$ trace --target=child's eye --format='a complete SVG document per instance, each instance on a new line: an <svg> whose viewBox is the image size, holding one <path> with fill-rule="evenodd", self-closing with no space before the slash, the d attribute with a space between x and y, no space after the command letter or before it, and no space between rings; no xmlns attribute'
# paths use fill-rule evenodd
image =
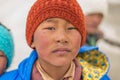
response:
<svg viewBox="0 0 120 80"><path fill-rule="evenodd" d="M75 27L69 27L68 30L77 30L77 28Z"/></svg>
<svg viewBox="0 0 120 80"><path fill-rule="evenodd" d="M44 29L52 30L55 30L55 28L53 27L48 27Z"/></svg>

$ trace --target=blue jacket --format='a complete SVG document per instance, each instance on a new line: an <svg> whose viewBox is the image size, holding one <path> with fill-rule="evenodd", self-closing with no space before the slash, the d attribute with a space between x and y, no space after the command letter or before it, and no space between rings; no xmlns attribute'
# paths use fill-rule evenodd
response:
<svg viewBox="0 0 120 80"><path fill-rule="evenodd" d="M0 78L0 80L30 80L31 76L32 68L34 63L38 56L37 55L36 51L32 51L31 55L20 63L18 67L18 69L8 72L4 73ZM85 51L87 50L91 50L98 49L96 47L92 48L87 47L83 46L85 47L81 48L81 53L80 54ZM108 76L107 75L107 71L106 74L104 74L100 80L110 80Z"/></svg>

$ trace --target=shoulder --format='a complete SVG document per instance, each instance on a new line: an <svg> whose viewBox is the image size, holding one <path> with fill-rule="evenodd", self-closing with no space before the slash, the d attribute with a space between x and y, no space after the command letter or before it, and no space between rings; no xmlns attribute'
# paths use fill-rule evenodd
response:
<svg viewBox="0 0 120 80"><path fill-rule="evenodd" d="M108 75L104 75L100 80L111 80Z"/></svg>
<svg viewBox="0 0 120 80"><path fill-rule="evenodd" d="M19 64L18 69L8 72L5 72L1 77L0 75L0 80L24 80L22 79L26 80L30 80L30 76L32 71L33 65L37 57L37 55L36 51L32 51L29 57L25 59Z"/></svg>
<svg viewBox="0 0 120 80"><path fill-rule="evenodd" d="M94 46L95 47L87 46L83 46L80 50L78 56L77 54L77 59L78 59L83 69L83 72L89 72L85 74L83 74L83 75L86 80L87 78L88 73L92 76L93 80L95 78L97 78L101 80L108 80L110 79L106 76L109 70L109 61L107 57L103 52L99 51L99 48Z"/></svg>
<svg viewBox="0 0 120 80"><path fill-rule="evenodd" d="M82 53L88 51L96 50L100 49L96 46L88 46L84 45L86 46L82 46L79 51L79 53Z"/></svg>
<svg viewBox="0 0 120 80"><path fill-rule="evenodd" d="M14 71L6 72L1 76L0 75L0 80L16 80L16 79L18 75L18 71L16 70L12 70Z"/></svg>

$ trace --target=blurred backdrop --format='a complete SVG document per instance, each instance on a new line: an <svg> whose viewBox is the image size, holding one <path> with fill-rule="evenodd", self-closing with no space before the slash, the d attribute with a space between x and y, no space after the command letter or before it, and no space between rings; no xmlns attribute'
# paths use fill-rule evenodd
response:
<svg viewBox="0 0 120 80"><path fill-rule="evenodd" d="M25 28L26 18L31 5L36 1L34 0L0 0L0 22L1 22L5 25L10 29L13 35L15 44L15 54L11 67L7 70L13 70L11 69L17 68L17 66L25 57L29 56L31 49L27 46L25 38ZM120 0L108 0L109 8L108 14L106 18L103 22L101 26L100 25L100 29L104 31L104 36L111 41L117 43L115 44L114 44L110 42L103 40L99 40L98 45L102 51L106 53L106 54L110 60L110 64L111 68L110 67L110 72L109 74L112 80L119 80L120 68L119 70L120 65L119 61L120 61L120 28Z"/></svg>

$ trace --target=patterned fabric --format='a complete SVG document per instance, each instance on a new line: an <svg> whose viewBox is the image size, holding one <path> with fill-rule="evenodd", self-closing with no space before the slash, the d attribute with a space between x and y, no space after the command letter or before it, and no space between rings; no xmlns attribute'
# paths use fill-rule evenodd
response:
<svg viewBox="0 0 120 80"><path fill-rule="evenodd" d="M108 60L105 55L97 50L91 50L93 51L89 51L79 54L78 53L77 59L79 60L82 67L82 76L83 80L100 80L102 76L103 78L104 74L106 74L108 70L109 66L108 68L109 64Z"/></svg>

